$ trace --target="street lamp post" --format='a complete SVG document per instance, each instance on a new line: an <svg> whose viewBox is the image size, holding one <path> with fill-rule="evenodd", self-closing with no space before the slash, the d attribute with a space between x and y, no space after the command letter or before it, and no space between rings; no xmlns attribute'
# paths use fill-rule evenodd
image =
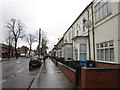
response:
<svg viewBox="0 0 120 90"><path fill-rule="evenodd" d="M10 30L9 33L9 39L8 37L9 44L8 48L9 50L9 54L8 52L9 56L8 54L8 59L10 59Z"/></svg>
<svg viewBox="0 0 120 90"><path fill-rule="evenodd" d="M41 27L39 30L39 39L38 50L38 56L40 56L40 48L41 36Z"/></svg>

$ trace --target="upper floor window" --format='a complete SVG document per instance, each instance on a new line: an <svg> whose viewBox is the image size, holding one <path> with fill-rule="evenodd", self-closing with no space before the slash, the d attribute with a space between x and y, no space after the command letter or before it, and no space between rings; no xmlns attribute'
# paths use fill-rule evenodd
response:
<svg viewBox="0 0 120 90"><path fill-rule="evenodd" d="M85 32L85 26L83 24L83 32Z"/></svg>
<svg viewBox="0 0 120 90"><path fill-rule="evenodd" d="M79 32L81 29L79 25L78 28Z"/></svg>
<svg viewBox="0 0 120 90"><path fill-rule="evenodd" d="M97 22L104 18L110 14L112 13L111 3L110 0L106 1L100 2L95 6L95 18L96 22Z"/></svg>
<svg viewBox="0 0 120 90"><path fill-rule="evenodd" d="M79 34L79 30L77 30L77 37Z"/></svg>
<svg viewBox="0 0 120 90"><path fill-rule="evenodd" d="M67 42L67 37L66 35L65 42L66 44Z"/></svg>
<svg viewBox="0 0 120 90"><path fill-rule="evenodd" d="M84 24L86 20L87 19L83 18L83 32L85 32L85 28Z"/></svg>
<svg viewBox="0 0 120 90"><path fill-rule="evenodd" d="M69 32L69 41L71 41L71 32Z"/></svg>

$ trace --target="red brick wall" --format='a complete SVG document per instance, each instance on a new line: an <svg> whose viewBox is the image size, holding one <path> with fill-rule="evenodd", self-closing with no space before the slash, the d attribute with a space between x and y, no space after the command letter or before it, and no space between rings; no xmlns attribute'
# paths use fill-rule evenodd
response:
<svg viewBox="0 0 120 90"><path fill-rule="evenodd" d="M81 75L82 73L81 78L82 88L120 88L120 71L88 71L82 70L82 71Z"/></svg>
<svg viewBox="0 0 120 90"><path fill-rule="evenodd" d="M109 68L120 68L120 64L113 64L100 62L96 62L96 67L100 67L104 68L102 67Z"/></svg>
<svg viewBox="0 0 120 90"><path fill-rule="evenodd" d="M58 63L58 66L62 71L68 78L75 86L76 84L76 72L74 72L62 65Z"/></svg>

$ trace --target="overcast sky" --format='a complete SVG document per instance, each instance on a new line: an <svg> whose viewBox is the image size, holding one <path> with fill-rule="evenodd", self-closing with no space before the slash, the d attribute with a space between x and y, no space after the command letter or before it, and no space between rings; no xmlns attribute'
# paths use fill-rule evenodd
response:
<svg viewBox="0 0 120 90"><path fill-rule="evenodd" d="M47 32L47 36L49 41L48 47L49 45L49 49L50 51L57 42L58 42L58 38L62 37L64 33L74 21L79 15L83 10L92 0L1 0L0 3L0 13L2 13L0 16L0 31L1 29L4 33L5 28L4 27L6 22L10 20L12 18L18 19L22 20L22 21L26 26L27 27L26 30L27 33L33 33L37 32L41 27L41 30ZM26 45L28 44L23 41L19 40L18 46ZM33 49L37 49L36 48L37 43L34 43L33 48ZM0 38L0 41L4 41L4 38ZM5 36L5 33L1 35ZM2 23L1 21L2 19Z"/></svg>

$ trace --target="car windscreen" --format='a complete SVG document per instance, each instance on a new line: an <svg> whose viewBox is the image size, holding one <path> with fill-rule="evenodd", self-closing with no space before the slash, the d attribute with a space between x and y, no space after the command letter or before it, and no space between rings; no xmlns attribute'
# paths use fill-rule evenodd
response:
<svg viewBox="0 0 120 90"><path fill-rule="evenodd" d="M29 60L38 60L38 58L32 58Z"/></svg>

